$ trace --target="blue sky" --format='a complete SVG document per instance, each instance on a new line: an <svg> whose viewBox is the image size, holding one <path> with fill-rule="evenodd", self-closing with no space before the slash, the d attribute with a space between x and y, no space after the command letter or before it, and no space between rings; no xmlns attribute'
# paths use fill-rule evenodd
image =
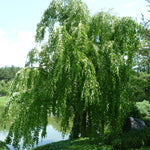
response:
<svg viewBox="0 0 150 150"><path fill-rule="evenodd" d="M48 6L51 0L0 0L0 67L7 65L8 66L12 65L19 66L23 67L26 59L26 56L29 51L29 50L33 48L35 44L34 41L34 37L36 30L36 26L40 19L44 11ZM147 3L145 0L81 0L83 1L87 4L90 11L92 15L102 10L107 10L112 8L114 13L119 16L130 16L137 19L139 22L141 17L141 13L145 14L148 18L147 12L148 8L146 7Z"/></svg>

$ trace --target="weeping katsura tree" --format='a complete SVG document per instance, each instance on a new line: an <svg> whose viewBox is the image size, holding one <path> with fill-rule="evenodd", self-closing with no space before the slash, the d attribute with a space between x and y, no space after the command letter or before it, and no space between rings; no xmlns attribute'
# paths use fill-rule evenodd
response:
<svg viewBox="0 0 150 150"><path fill-rule="evenodd" d="M39 52L37 48L32 49L29 53L25 67L19 72L17 74L10 88L10 98L6 106L3 116L3 124L6 125L9 118L12 122L6 141L17 147L20 140L22 139L25 147L33 146L34 143L38 143L40 134L43 138L46 134L46 127L48 123L48 116L50 115L54 116L61 121L62 132L65 133L65 132L69 126L69 121L72 120L73 124L70 136L72 138L100 135L103 135L106 126L109 126L109 130L115 132L121 132L124 120L130 111L130 106L132 103L132 91L130 88L130 73L132 69L132 61L135 53L138 49L139 41L139 26L130 18L118 18L112 15L108 12L101 12L91 17L86 5L80 0L52 0L48 8L43 15L41 20L37 27L36 42L41 45L41 49ZM45 36L49 40L44 42Z"/></svg>

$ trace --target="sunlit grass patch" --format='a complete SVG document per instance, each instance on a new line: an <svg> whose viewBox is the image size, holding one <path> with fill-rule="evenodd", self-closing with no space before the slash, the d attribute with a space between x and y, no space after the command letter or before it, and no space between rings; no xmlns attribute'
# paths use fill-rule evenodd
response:
<svg viewBox="0 0 150 150"><path fill-rule="evenodd" d="M6 97L0 97L0 106L4 106L5 102L6 103L8 99L8 97L4 96Z"/></svg>

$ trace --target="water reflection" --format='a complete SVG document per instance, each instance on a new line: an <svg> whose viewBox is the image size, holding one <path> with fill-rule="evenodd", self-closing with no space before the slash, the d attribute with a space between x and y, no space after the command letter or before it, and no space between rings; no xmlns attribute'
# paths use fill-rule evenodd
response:
<svg viewBox="0 0 150 150"><path fill-rule="evenodd" d="M38 145L35 145L35 147L47 144L52 142L56 142L61 140L65 140L68 139L69 135L69 131L70 133L69 129L67 132L68 134L64 136L62 136L62 134L60 126L60 121L55 121L57 120L53 117L49 117L48 120L49 123L47 127L47 134L45 138L41 139L41 137L39 137L39 141ZM0 129L0 141L4 141L8 133L8 130L10 125L8 122L8 125L6 129L7 130L5 130L1 128ZM4 108L4 106L0 105L0 116ZM13 146L9 145L6 146L8 146L10 150L14 150ZM20 144L22 148L22 141Z"/></svg>
<svg viewBox="0 0 150 150"><path fill-rule="evenodd" d="M64 135L66 136L62 137L62 133L56 130L53 126L49 124L47 127L47 134L45 138L43 139L39 138L39 142L37 146L36 144L35 147L47 144L52 142L61 141L59 140L64 140L68 139L68 136L70 135ZM4 141L8 133L8 131L0 131L0 141ZM10 145L6 145L11 149L9 150L14 150L14 148ZM22 142L19 144L22 145Z"/></svg>

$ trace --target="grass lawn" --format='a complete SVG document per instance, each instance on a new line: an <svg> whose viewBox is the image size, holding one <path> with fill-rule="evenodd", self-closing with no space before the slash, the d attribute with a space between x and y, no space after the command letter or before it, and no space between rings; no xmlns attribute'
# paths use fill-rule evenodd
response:
<svg viewBox="0 0 150 150"><path fill-rule="evenodd" d="M68 140L57 142L52 143L38 147L32 150L115 150L112 146L104 145L100 146L98 141L92 140L91 140L88 138L79 138L81 139L72 140ZM138 150L150 150L150 147L146 147L148 148L135 149ZM130 149L128 150L132 150L134 149Z"/></svg>
<svg viewBox="0 0 150 150"><path fill-rule="evenodd" d="M72 140L68 140L57 142L52 143L42 146L36 148L33 150L113 150L111 146L100 146L98 142L94 140L90 140L89 138L79 138L81 139Z"/></svg>
<svg viewBox="0 0 150 150"><path fill-rule="evenodd" d="M5 97L0 97L0 106L4 106L5 102L6 103L8 99L8 97L4 96Z"/></svg>

